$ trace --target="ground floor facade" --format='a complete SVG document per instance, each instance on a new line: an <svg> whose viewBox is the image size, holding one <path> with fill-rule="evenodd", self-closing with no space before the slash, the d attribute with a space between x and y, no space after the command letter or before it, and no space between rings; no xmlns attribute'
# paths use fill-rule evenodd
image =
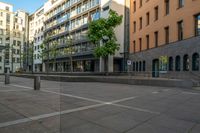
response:
<svg viewBox="0 0 200 133"><path fill-rule="evenodd" d="M45 71L54 72L106 72L104 71L111 72L118 72L122 71L123 67L122 68L123 60L122 58L115 58L107 59L109 60L106 62L101 60L103 59L96 58L91 54L92 55L88 55L76 56L72 57L58 58L55 60L46 60L45 63ZM41 65L40 69L42 67ZM101 67L104 66L103 68Z"/></svg>
<svg viewBox="0 0 200 133"><path fill-rule="evenodd" d="M133 54L130 55L130 59L132 62L131 66L129 66L129 71L134 75L138 75L152 77L176 78L195 79L200 79L200 36L196 36L198 37L193 37L188 39L172 43L155 48L140 52Z"/></svg>

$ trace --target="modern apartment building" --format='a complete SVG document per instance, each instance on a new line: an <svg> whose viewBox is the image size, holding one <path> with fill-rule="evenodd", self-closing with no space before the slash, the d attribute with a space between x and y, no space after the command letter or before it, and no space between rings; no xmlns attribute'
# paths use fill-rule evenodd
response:
<svg viewBox="0 0 200 133"><path fill-rule="evenodd" d="M44 22L45 18L44 13L44 8L43 6L38 9L34 13L29 16L29 38L30 50L33 49L33 52L31 58L33 55L33 62L32 62L29 64L33 63L33 71L36 72L41 72L43 71L43 67L41 55L41 45L43 41L44 37Z"/></svg>
<svg viewBox="0 0 200 133"><path fill-rule="evenodd" d="M109 10L112 9L118 12L119 14L124 16L125 10L125 4L126 4L125 0L64 0L48 0L44 5L44 13L46 18L45 23L45 29L44 33L45 37L49 39L48 48L52 48L55 44L57 45L56 50L56 57L50 54L49 58L45 60L46 66L50 71L64 72L71 71L71 66L73 66L73 71L77 72L85 72L90 71L94 72L105 71L101 67L102 65L102 59L98 59L93 56L94 45L89 42L87 37L88 23L91 21L96 20L102 17L108 17ZM123 35L125 31L124 30L124 18L121 25L115 29L117 38L120 45L120 50L115 53L117 54L112 57L109 57L108 66L109 64L109 71L118 71L122 70L123 63L124 59L124 45L125 39Z"/></svg>
<svg viewBox="0 0 200 133"><path fill-rule="evenodd" d="M146 75L156 77L184 78L199 78L200 70L199 66L200 44L200 0L131 0L130 17L130 59L133 61L131 70L136 74Z"/></svg>
<svg viewBox="0 0 200 133"><path fill-rule="evenodd" d="M28 38L28 14L25 12L21 10L19 10L15 12L13 12L13 6L9 4L1 2L0 3L0 45L5 48L2 50L1 48L0 53L0 73L2 73L8 71L14 72L20 68L24 67L23 66L23 62L22 55L24 48L24 44L27 42Z"/></svg>

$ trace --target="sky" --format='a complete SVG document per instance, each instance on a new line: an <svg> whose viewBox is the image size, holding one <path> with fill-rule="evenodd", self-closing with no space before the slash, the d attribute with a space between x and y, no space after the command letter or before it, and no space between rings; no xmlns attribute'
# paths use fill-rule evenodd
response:
<svg viewBox="0 0 200 133"><path fill-rule="evenodd" d="M19 9L25 10L26 11L30 13L33 13L35 11L44 4L47 0L0 0L1 2L5 2L13 5L14 7L14 11L18 10Z"/></svg>

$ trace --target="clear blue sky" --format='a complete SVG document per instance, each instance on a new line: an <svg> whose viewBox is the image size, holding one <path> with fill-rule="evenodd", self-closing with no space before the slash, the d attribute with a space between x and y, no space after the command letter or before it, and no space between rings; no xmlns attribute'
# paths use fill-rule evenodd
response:
<svg viewBox="0 0 200 133"><path fill-rule="evenodd" d="M44 4L44 2L48 1L46 0L0 0L1 2L5 2L11 4L13 4L14 8L14 12L15 11L18 9L22 9L30 13L32 13Z"/></svg>

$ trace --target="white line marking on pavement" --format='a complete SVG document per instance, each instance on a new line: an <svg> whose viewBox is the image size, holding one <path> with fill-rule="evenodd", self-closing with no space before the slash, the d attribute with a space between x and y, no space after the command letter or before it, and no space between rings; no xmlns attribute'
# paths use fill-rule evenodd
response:
<svg viewBox="0 0 200 133"><path fill-rule="evenodd" d="M74 109L67 110L59 112L55 112L47 114L39 115L40 116L35 116L27 118L17 120L1 123L0 124L0 128L9 126L23 123L34 121L42 119L51 117L60 115L67 114L79 111L90 109L106 105L104 104L95 104L97 105L92 105L78 108Z"/></svg>
<svg viewBox="0 0 200 133"><path fill-rule="evenodd" d="M185 94L194 95L200 95L200 93L196 93L184 91L181 93Z"/></svg>
<svg viewBox="0 0 200 133"><path fill-rule="evenodd" d="M75 98L84 100L94 102L100 103L104 103L106 102L94 99L87 98L73 95L70 94L60 93L52 91L45 90L41 90L41 91L55 94L59 95L64 96Z"/></svg>
<svg viewBox="0 0 200 133"><path fill-rule="evenodd" d="M31 87L23 86L19 85L11 84L9 86L17 87L21 88L30 89L34 89Z"/></svg>
<svg viewBox="0 0 200 133"><path fill-rule="evenodd" d="M142 112L147 112L148 113L155 114L159 115L161 113L159 112L151 111L149 110L140 108L128 106L119 104L111 104L119 107L121 107L134 110Z"/></svg>
<svg viewBox="0 0 200 133"><path fill-rule="evenodd" d="M0 90L0 92L12 92L25 91L29 91L29 89L17 89L19 90L13 89L15 90Z"/></svg>
<svg viewBox="0 0 200 133"><path fill-rule="evenodd" d="M59 95L63 95L63 96L75 98L85 100L99 103L100 104L91 105L78 108L66 110L59 112L55 112L47 114L40 115L27 118L12 121L1 123L0 124L0 128L9 126L23 123L30 122L36 120L42 119L59 115L67 114L79 111L81 111L94 108L103 106L107 105L111 105L120 107L134 110L142 112L145 112L155 114L161 114L158 112L156 112L140 108L132 107L119 104L117 104L117 103L125 101L130 100L137 98L137 96L130 97L117 100L116 100L109 102L102 101L94 99L82 97L69 94L54 92L55 91L42 90L41 91L55 94ZM22 86L18 85L14 85L12 84L11 86L19 87L29 89L33 89L30 87Z"/></svg>

